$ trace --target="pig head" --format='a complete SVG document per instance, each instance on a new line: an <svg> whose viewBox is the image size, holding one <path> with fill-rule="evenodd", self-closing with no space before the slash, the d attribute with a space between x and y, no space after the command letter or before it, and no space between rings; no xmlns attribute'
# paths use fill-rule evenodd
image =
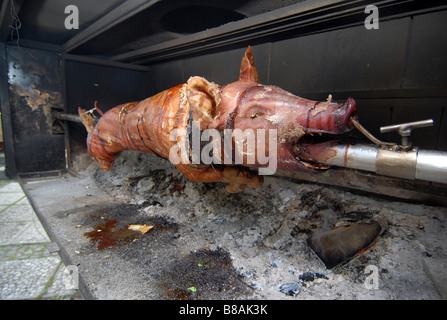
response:
<svg viewBox="0 0 447 320"><path fill-rule="evenodd" d="M305 99L292 94L276 86L259 84L251 48L249 47L244 56L241 64L239 80L223 86L218 86L200 77L193 77L188 80L186 93L194 120L198 120L200 124L200 130L216 129L222 132L226 130L239 130L243 132L249 129L255 134L254 141L265 141L261 147L257 142L249 151L249 146L245 145L241 148L232 147L235 153L239 152L239 159L243 159L242 164L249 167L265 167L271 164L260 163L257 156L248 161L248 154L260 152L270 156L270 160L274 160L277 169L290 170L315 170L329 168L313 159L321 159L324 152L335 143L333 137L347 132L353 128L350 119L356 117L356 103L352 97L342 104L332 102L331 95L325 102L318 102ZM258 129L264 129L264 137L258 135ZM275 134L275 139L266 138L270 134Z"/></svg>

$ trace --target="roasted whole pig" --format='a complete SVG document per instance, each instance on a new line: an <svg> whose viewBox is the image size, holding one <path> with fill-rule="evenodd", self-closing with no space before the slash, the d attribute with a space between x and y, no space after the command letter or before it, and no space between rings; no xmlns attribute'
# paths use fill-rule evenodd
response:
<svg viewBox="0 0 447 320"><path fill-rule="evenodd" d="M263 175L274 173L275 169L292 170L320 170L328 167L317 162L332 143L331 136L344 133L352 129L351 118L356 118L356 105L354 99L350 98L343 104L332 102L330 96L326 102L311 101L294 95L276 86L259 84L251 48L249 46L242 60L238 81L222 86L218 85L198 76L191 77L188 81L142 101L119 105L102 114L95 103L95 108L102 115L97 122L92 112L79 108L79 113L88 132L87 145L89 154L104 169L108 171L123 150L134 150L156 154L161 157L170 159L183 174L192 181L213 182L219 181L228 183L226 188L228 192L241 192L246 186L253 188L261 186L263 182ZM204 161L204 154L212 156L213 162ZM207 132L208 140L199 135ZM204 141L210 141L209 145L204 146ZM232 135L235 131L242 135ZM258 172L249 168L259 168Z"/></svg>

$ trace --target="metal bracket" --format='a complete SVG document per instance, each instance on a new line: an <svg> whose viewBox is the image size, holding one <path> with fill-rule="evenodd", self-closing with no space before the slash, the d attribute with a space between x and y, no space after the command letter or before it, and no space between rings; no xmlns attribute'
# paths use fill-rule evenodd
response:
<svg viewBox="0 0 447 320"><path fill-rule="evenodd" d="M401 142L400 146L395 143L385 142L380 140L375 137L360 124L356 118L351 118L350 120L354 127L364 134L367 138L375 144L379 146L383 149L393 150L398 151L399 149L404 151L408 151L412 149L412 144L410 140L410 136L413 129L414 129L432 126L434 122L433 119L429 119L420 121L406 123L387 126L380 127L380 132L385 133L389 132L396 131L401 135Z"/></svg>
<svg viewBox="0 0 447 320"><path fill-rule="evenodd" d="M410 141L410 137L413 129L421 128L426 127L432 126L434 122L433 119L428 119L426 120L406 123L387 126L380 127L380 132L385 133L395 131L397 131L401 137L401 145L399 145L400 148L407 151L412 148L412 142Z"/></svg>
<svg viewBox="0 0 447 320"><path fill-rule="evenodd" d="M378 139L374 136L364 127L360 124L356 118L351 117L350 121L356 129L357 129L363 134L372 142L382 148L392 149L393 151L397 147L395 143L385 142Z"/></svg>

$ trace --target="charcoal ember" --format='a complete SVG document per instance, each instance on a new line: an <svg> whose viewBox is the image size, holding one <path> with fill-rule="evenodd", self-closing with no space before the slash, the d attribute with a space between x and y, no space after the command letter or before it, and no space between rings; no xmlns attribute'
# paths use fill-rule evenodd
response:
<svg viewBox="0 0 447 320"><path fill-rule="evenodd" d="M285 295L295 297L300 293L301 289L300 283L296 282L291 282L293 283L285 283L279 286L279 291L285 294Z"/></svg>
<svg viewBox="0 0 447 320"><path fill-rule="evenodd" d="M326 279L327 281L328 277L327 276L321 273L310 271L306 271L308 272L305 272L299 276L299 279L306 282L311 282L317 279L321 279L319 278Z"/></svg>

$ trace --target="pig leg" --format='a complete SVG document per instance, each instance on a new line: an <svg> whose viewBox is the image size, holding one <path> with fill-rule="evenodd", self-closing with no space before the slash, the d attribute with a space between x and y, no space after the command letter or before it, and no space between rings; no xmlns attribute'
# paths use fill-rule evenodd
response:
<svg viewBox="0 0 447 320"><path fill-rule="evenodd" d="M260 187L263 183L263 176L260 176L245 168L239 167L224 167L221 172L222 176L222 180L225 182L229 182L229 185L226 186L226 190L230 193L237 193L242 191L246 186L250 188L255 188Z"/></svg>
<svg viewBox="0 0 447 320"><path fill-rule="evenodd" d="M249 170L248 168L235 166L229 166L221 167L209 166L202 170L192 168L188 165L184 164L178 164L177 167L186 177L192 181L209 182L223 182L230 183L226 186L226 190L231 193L237 193L243 191L245 187L254 188L260 187L263 183L264 179L255 172Z"/></svg>

